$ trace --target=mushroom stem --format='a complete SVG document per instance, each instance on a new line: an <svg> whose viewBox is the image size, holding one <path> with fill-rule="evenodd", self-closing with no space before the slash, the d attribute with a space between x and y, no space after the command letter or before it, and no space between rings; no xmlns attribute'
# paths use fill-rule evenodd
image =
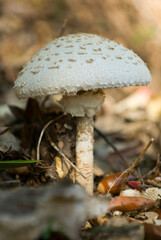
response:
<svg viewBox="0 0 161 240"><path fill-rule="evenodd" d="M64 107L64 111L71 114L74 118L75 116L77 120L76 143L76 166L79 170L85 177L85 179L79 174L77 172L73 178L73 181L81 184L89 194L93 195L93 164L94 160L93 153L93 117L96 111L98 111L100 106L104 100L104 94L102 90L97 90L93 91L88 91L86 92L82 91L74 95L66 95L58 102Z"/></svg>
<svg viewBox="0 0 161 240"><path fill-rule="evenodd" d="M78 117L77 120L77 125L76 144L76 166L79 170L86 178L85 180L80 174L76 173L76 181L82 185L90 195L93 195L93 164L94 160L93 153L93 117L89 117L85 116L86 117Z"/></svg>

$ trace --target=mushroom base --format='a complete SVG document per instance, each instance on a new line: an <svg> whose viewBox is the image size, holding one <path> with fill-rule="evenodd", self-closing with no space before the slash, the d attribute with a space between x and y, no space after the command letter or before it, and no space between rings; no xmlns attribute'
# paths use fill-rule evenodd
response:
<svg viewBox="0 0 161 240"><path fill-rule="evenodd" d="M76 181L82 185L91 196L93 193L93 118L91 117L79 117L81 118L77 118L77 126L76 145L76 165L80 172L87 178L85 179L78 173L76 173Z"/></svg>

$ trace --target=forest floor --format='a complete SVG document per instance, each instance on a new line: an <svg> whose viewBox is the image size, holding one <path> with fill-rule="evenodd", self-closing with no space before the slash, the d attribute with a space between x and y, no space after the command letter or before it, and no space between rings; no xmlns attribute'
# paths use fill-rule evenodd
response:
<svg viewBox="0 0 161 240"><path fill-rule="evenodd" d="M161 86L161 65L160 16L158 12L161 7L156 0L152 7L149 0L145 6L142 0L143 15L138 9L138 1L120 0L111 1L89 0L82 1L68 0L29 0L22 1L16 0L0 0L0 7L0 142L0 235L0 239L39 239L43 240L62 239L92 239L96 240L103 239L133 239L142 240L161 239L161 182L160 143L161 126L160 122L161 116L161 98L160 94ZM68 115L64 117L62 111L52 98L35 100L31 99L21 101L17 99L13 91L13 83L22 67L38 50L51 40L65 33L88 32L99 34L121 43L135 52L148 64L153 78L152 83L147 87L132 87L120 89L110 89L105 91L106 97L105 101L95 118L94 151L95 164L94 169L94 197L90 197L80 188L75 187L68 178L73 175L73 169L61 156L61 151L74 163L75 138L76 134L75 120ZM153 137L155 140L132 171L127 171ZM55 120L48 128L40 142L39 150L37 146L40 135L44 128L51 120ZM102 210L102 216L98 219L98 209L105 209L107 204L109 211ZM59 147L59 151L54 150L51 143L55 143ZM103 184L103 193L99 187L99 183ZM37 164L39 152L41 161ZM50 213L54 207L54 213Z"/></svg>

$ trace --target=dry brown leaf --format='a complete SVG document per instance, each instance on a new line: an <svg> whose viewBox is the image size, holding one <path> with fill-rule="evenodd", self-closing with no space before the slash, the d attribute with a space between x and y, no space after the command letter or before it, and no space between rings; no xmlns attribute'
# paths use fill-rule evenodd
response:
<svg viewBox="0 0 161 240"><path fill-rule="evenodd" d="M131 197L123 196L119 196L112 199L109 204L109 209L112 211L118 210L119 211L125 212L140 211L145 211L155 206L155 201L153 201L153 200L141 197Z"/></svg>
<svg viewBox="0 0 161 240"><path fill-rule="evenodd" d="M121 172L117 172L119 173L116 173L112 175L110 175L102 179L100 183L98 184L98 188L97 188L100 193L106 193L108 192L112 194L116 194L120 193L122 186L123 185L124 185L127 180L128 175L125 171L125 173Z"/></svg>
<svg viewBox="0 0 161 240"><path fill-rule="evenodd" d="M149 212L145 212L139 213L139 214L135 216L135 219L143 220L143 222L153 224L155 223L155 220L157 220L159 215L155 212L151 212L153 211Z"/></svg>

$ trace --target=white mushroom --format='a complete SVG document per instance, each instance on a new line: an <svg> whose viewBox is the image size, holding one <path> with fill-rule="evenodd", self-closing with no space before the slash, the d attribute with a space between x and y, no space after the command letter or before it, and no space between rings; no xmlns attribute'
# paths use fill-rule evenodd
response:
<svg viewBox="0 0 161 240"><path fill-rule="evenodd" d="M76 174L76 180L85 187L86 191L91 194L93 193L93 116L104 100L104 96L102 89L108 88L121 87L133 85L146 85L150 82L151 78L150 72L144 62L134 53L121 45L102 37L92 34L79 33L60 37L48 44L43 48L26 64L16 80L14 88L19 98L23 98L41 96L56 94L63 94L64 96L60 103L64 106L65 112L69 113L73 116L77 117L76 157L76 164L78 169L86 176L86 180L78 174Z"/></svg>

